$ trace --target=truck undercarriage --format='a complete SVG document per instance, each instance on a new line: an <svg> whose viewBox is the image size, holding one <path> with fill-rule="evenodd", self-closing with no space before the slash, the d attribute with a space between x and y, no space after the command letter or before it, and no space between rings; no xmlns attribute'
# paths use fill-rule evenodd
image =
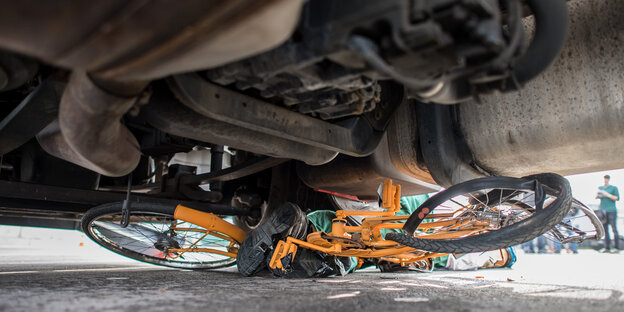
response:
<svg viewBox="0 0 624 312"><path fill-rule="evenodd" d="M570 174L624 167L624 110L622 65L624 28L621 1L563 0L354 0L190 1L178 2L108 1L100 3L73 0L0 2L0 223L75 228L81 214L95 205L127 199L165 203L180 203L225 215L236 215L238 224L252 229L268 211L287 199L311 210L335 204L330 192L351 195L365 200L375 198L375 186L388 177L403 186L403 194L423 194L478 177L494 175L522 176L545 171Z"/></svg>

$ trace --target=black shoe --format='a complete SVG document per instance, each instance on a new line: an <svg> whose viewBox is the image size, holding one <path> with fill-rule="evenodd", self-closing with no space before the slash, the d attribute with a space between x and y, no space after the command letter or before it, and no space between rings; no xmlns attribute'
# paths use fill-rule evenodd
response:
<svg viewBox="0 0 624 312"><path fill-rule="evenodd" d="M298 238L305 237L308 224L307 217L297 205L288 202L283 204L271 213L267 221L249 233L240 246L237 256L237 264L239 272L245 276L251 276L266 267L266 258L279 240L283 240L290 236Z"/></svg>

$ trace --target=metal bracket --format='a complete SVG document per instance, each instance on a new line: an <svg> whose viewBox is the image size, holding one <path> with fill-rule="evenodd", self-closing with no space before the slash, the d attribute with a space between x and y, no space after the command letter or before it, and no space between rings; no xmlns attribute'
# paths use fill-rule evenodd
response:
<svg viewBox="0 0 624 312"><path fill-rule="evenodd" d="M38 86L10 113L4 119L0 120L0 155L5 154L17 148L32 138L49 124L57 118L58 114L58 106L65 83L51 79L47 79Z"/></svg>
<svg viewBox="0 0 624 312"><path fill-rule="evenodd" d="M0 181L0 214L6 215L10 210L22 216L32 211L37 217L45 218L58 213L82 214L92 207L106 203L123 201L127 194L121 192L101 191L44 185L19 182ZM130 199L132 203L143 202L166 204L173 206L180 204L197 210L214 213L218 215L245 215L249 213L247 209L211 203L188 201L178 199L166 198L145 194L133 193Z"/></svg>
<svg viewBox="0 0 624 312"><path fill-rule="evenodd" d="M289 159L265 157L267 156L262 156L260 157L252 158L240 164L213 172L196 175L186 175L181 177L180 184L189 185L200 185L233 180L259 172L278 165L287 161Z"/></svg>
<svg viewBox="0 0 624 312"><path fill-rule="evenodd" d="M127 227L129 223L130 217L131 202L130 200L132 185L132 173L128 174L128 179L126 197L123 202L122 205L122 212L121 216L120 225L123 228Z"/></svg>
<svg viewBox="0 0 624 312"><path fill-rule="evenodd" d="M198 113L211 118L258 132L320 148L354 156L366 156L372 153L379 143L384 132L375 130L364 117L357 117L351 118L340 124L331 123L292 111L287 109L228 89L211 83L196 74L183 74L174 76L168 80L171 89L176 96L187 106Z"/></svg>

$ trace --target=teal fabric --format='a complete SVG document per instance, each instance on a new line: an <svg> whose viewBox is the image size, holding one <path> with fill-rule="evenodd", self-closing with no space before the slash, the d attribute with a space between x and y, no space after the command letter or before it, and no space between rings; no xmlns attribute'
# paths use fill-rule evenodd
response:
<svg viewBox="0 0 624 312"><path fill-rule="evenodd" d="M401 198L400 202L401 206L401 210L395 215L410 215L424 202L428 199L429 199L429 195L427 194L423 194L421 195L405 196Z"/></svg>
<svg viewBox="0 0 624 312"><path fill-rule="evenodd" d="M616 208L615 201L609 198L603 196L603 197L600 198L600 209L605 211L608 212L615 212ZM610 194L618 197L618 201L619 199L619 193L618 188L612 185L607 185L609 186L600 186L599 189L605 191Z"/></svg>
<svg viewBox="0 0 624 312"><path fill-rule="evenodd" d="M508 250L510 255L510 259L506 265L504 266L510 268L516 263L517 259L517 257L515 251L513 247L507 247L506 249Z"/></svg>
<svg viewBox="0 0 624 312"><path fill-rule="evenodd" d="M313 225L316 231L321 231L329 234L332 230L332 220L336 218L336 214L335 211L329 210L317 210L307 214L308 219Z"/></svg>
<svg viewBox="0 0 624 312"><path fill-rule="evenodd" d="M444 255L446 256L437 257L433 258L433 268L446 268L449 256L450 255Z"/></svg>

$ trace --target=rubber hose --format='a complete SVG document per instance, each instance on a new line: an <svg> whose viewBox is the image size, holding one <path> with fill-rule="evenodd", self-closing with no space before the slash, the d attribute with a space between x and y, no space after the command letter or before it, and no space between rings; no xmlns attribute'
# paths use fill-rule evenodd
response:
<svg viewBox="0 0 624 312"><path fill-rule="evenodd" d="M569 22L568 15L568 9L565 0L525 0L535 16L535 34L533 39L527 50L519 59L515 66L513 74L516 82L522 84L534 78L551 65L563 49L567 38L568 26ZM513 88L516 83L509 83L508 86Z"/></svg>

